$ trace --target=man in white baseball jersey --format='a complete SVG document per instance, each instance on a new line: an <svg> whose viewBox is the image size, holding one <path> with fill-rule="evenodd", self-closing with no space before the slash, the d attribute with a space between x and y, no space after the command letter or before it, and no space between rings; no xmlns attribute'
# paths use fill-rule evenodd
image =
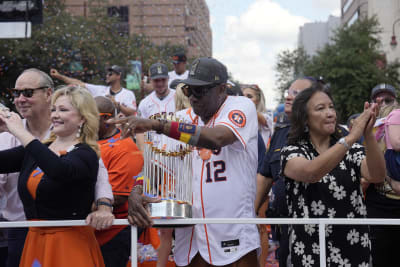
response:
<svg viewBox="0 0 400 267"><path fill-rule="evenodd" d="M136 132L142 132L152 130L197 147L193 159L193 208L192 212L194 218L255 218L254 204L256 189L257 151L257 139L258 127L256 110L254 104L245 97L227 96L226 92L227 70L223 64L212 58L201 58L194 61L189 72L189 78L183 81L186 86L182 89L189 98L193 109L184 110L178 113L187 123L175 122L164 120L148 120L131 117L116 121L116 123L127 123L127 130L132 129ZM175 263L179 266L220 266L251 267L258 266L256 249L260 248L259 239L259 234L256 226L248 224L239 225L207 224L186 228L176 229ZM141 195L142 191L141 185L136 185L133 190L130 197L130 209L128 219L131 223L141 226L148 225L152 223L143 205L156 200Z"/></svg>
<svg viewBox="0 0 400 267"><path fill-rule="evenodd" d="M146 119L153 118L157 119L164 118L168 115L174 114L175 110L175 90L169 89L168 84L168 69L166 65L161 63L156 63L151 66L149 70L152 87L154 88L153 92L140 102L138 110L138 116ZM172 233L173 229L160 229L160 246L158 249L158 254L157 267L164 266L167 264L168 257L171 251L172 243ZM162 148L167 143L165 137L160 135L161 136L154 137L153 141L158 142L159 147ZM139 148L143 147L143 135L137 135L137 140Z"/></svg>
<svg viewBox="0 0 400 267"><path fill-rule="evenodd" d="M166 65L161 63L155 63L149 68L151 82L154 89L154 91L141 101L139 105L138 111L138 115L143 118L161 118L162 116L174 114L175 110L175 90L169 89L168 86L168 69Z"/></svg>
<svg viewBox="0 0 400 267"><path fill-rule="evenodd" d="M173 55L172 60L174 66L174 70L169 72L168 74L169 78L168 86L171 90L172 89L171 84L171 82L177 79L183 80L188 78L189 71L187 70L186 69L187 58L184 52L178 52Z"/></svg>
<svg viewBox="0 0 400 267"><path fill-rule="evenodd" d="M134 93L126 89L121 86L121 82L123 71L121 67L116 65L113 65L107 69L106 80L107 86L101 85L95 85L83 82L77 79L71 78L60 74L56 69L51 69L50 74L53 77L63 81L67 84L77 84L88 89L93 96L93 97L100 96L108 96L112 99L118 110L120 112L126 116L133 115L135 114L137 106L136 105L136 99Z"/></svg>

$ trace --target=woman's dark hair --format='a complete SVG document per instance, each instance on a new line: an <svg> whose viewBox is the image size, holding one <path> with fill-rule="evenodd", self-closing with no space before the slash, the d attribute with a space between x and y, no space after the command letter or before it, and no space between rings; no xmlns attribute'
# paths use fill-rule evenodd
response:
<svg viewBox="0 0 400 267"><path fill-rule="evenodd" d="M288 140L288 144L294 144L302 140L307 140L309 137L309 133L307 123L308 117L307 104L313 95L318 92L323 92L333 101L332 97L327 89L319 83L313 83L312 86L300 92L296 97L293 103L292 107L291 118L290 116L291 124L291 128L289 132ZM332 136L337 139L341 137L340 131L336 120L336 124L335 131Z"/></svg>

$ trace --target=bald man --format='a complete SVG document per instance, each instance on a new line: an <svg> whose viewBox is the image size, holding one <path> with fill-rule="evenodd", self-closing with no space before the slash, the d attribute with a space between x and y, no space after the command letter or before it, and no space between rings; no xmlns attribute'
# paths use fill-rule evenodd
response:
<svg viewBox="0 0 400 267"><path fill-rule="evenodd" d="M121 132L115 125L107 124L107 120L116 116L116 108L114 104L108 97L98 96L95 99L100 115L99 122L99 139L98 143L100 148L101 157L108 172L109 181L112 187L114 199L113 208L113 212L116 219L126 219L128 214L128 197L135 182L135 178L141 172L143 165L143 156L136 145L131 138L121 139ZM113 226L107 230L96 231L96 237L100 245L106 267L125 267L129 259L131 247L130 231L131 227L125 226Z"/></svg>

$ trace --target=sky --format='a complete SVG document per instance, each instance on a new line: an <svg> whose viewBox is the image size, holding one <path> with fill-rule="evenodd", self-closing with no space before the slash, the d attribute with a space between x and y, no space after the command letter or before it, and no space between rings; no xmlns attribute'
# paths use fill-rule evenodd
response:
<svg viewBox="0 0 400 267"><path fill-rule="evenodd" d="M299 27L308 22L326 21L330 15L340 16L340 0L213 0L206 0L210 11L210 20L213 37L213 56L225 64L235 80L245 83L258 84L265 94L267 108L273 108L277 105L275 87L276 73L274 69L279 51L296 48Z"/></svg>

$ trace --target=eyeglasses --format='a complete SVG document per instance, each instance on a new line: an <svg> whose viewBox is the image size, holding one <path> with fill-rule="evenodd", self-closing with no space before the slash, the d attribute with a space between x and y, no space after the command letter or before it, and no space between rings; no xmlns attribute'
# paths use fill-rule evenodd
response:
<svg viewBox="0 0 400 267"><path fill-rule="evenodd" d="M107 76L111 76L116 73L112 72L107 72L106 76L107 74Z"/></svg>
<svg viewBox="0 0 400 267"><path fill-rule="evenodd" d="M285 90L284 92L284 96L285 98L289 96L290 95L294 97L296 97L300 92L301 91L293 90Z"/></svg>
<svg viewBox="0 0 400 267"><path fill-rule="evenodd" d="M386 97L386 98L381 99L381 103L384 103L386 105L390 105L394 103L395 102L395 98L390 97ZM377 103L376 98L373 102Z"/></svg>
<svg viewBox="0 0 400 267"><path fill-rule="evenodd" d="M218 86L219 85L211 84L213 85L205 86L189 86L187 85L182 87L182 91L185 96L189 97L192 95L196 98L200 98L204 96L208 93L209 93L211 89Z"/></svg>
<svg viewBox="0 0 400 267"><path fill-rule="evenodd" d="M33 96L35 90L44 89L49 88L46 86L41 86L43 87L34 88L16 89L17 88L11 89L11 93L14 98L18 98L21 94L25 97L27 97L29 98Z"/></svg>

